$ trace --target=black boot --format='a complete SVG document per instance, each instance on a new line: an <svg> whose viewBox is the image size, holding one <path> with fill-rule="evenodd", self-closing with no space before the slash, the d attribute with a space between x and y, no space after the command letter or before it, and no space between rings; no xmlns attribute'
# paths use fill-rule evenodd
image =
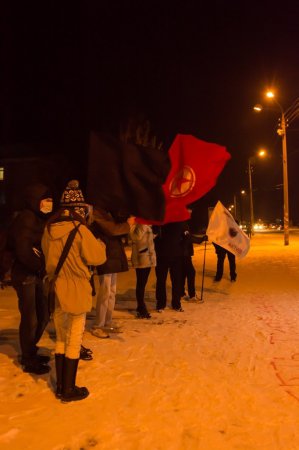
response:
<svg viewBox="0 0 299 450"><path fill-rule="evenodd" d="M51 367L38 361L38 359L34 356L35 357L26 358L22 357L21 362L21 363L23 367L23 371L27 373L31 373L39 375L45 374L49 372Z"/></svg>
<svg viewBox="0 0 299 450"><path fill-rule="evenodd" d="M79 359L73 359L65 357L63 368L62 389L61 401L66 402L81 400L85 398L89 395L89 390L85 387L76 387L75 383Z"/></svg>
<svg viewBox="0 0 299 450"><path fill-rule="evenodd" d="M147 310L140 312L137 309L137 312L136 317L140 319L150 319L151 317L151 315Z"/></svg>
<svg viewBox="0 0 299 450"><path fill-rule="evenodd" d="M80 355L80 359L85 360L91 360L93 359L92 352L91 350L87 348L82 345L81 344Z"/></svg>
<svg viewBox="0 0 299 450"><path fill-rule="evenodd" d="M151 318L151 316L147 309L147 308L144 302L139 302L136 310L137 314L136 317L142 319L147 319Z"/></svg>
<svg viewBox="0 0 299 450"><path fill-rule="evenodd" d="M30 358L30 360L34 360L38 363L42 364L46 364L50 361L50 357L46 355L39 355L37 354ZM21 359L20 361L22 365L26 365L28 358L21 357Z"/></svg>
<svg viewBox="0 0 299 450"><path fill-rule="evenodd" d="M61 398L62 392L62 384L63 374L63 370L65 355L63 354L55 354L55 358L56 378L56 398Z"/></svg>

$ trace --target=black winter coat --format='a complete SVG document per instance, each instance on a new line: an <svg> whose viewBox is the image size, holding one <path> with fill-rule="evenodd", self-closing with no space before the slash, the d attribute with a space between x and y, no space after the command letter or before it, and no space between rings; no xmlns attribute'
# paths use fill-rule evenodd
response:
<svg viewBox="0 0 299 450"><path fill-rule="evenodd" d="M156 254L158 259L172 259L184 256L184 250L185 232L187 231L187 227L186 222L174 222L159 226L153 226L153 233L157 235L154 241Z"/></svg>
<svg viewBox="0 0 299 450"><path fill-rule="evenodd" d="M14 219L10 233L10 240L15 259L12 269L12 283L15 285L24 281L28 275L36 275L42 277L45 269L45 264L43 255L41 251L41 240L48 215L40 212L40 201L51 196L48 188L41 184L35 184L26 189L25 196L25 207Z"/></svg>
<svg viewBox="0 0 299 450"><path fill-rule="evenodd" d="M97 266L97 272L99 275L123 272L128 270L128 263L122 239L124 237L130 232L130 225L126 222L122 222L118 223L112 216L111 214L99 208L95 208L93 212L92 224L90 225L90 229L95 237L99 238L106 244L106 254L107 260L103 265Z"/></svg>
<svg viewBox="0 0 299 450"><path fill-rule="evenodd" d="M205 237L201 237L193 235L188 232L185 232L185 237L183 241L184 249L184 256L186 257L190 257L194 255L194 250L193 243L200 244L205 240Z"/></svg>

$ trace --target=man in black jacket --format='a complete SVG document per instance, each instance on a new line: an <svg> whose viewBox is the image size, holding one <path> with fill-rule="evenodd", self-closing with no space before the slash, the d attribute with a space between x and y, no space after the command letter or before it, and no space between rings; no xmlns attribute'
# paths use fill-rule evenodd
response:
<svg viewBox="0 0 299 450"><path fill-rule="evenodd" d="M205 241L207 241L207 236L205 235L201 237L190 234L189 225L187 221L186 223L187 230L184 233L184 237L183 244L184 250L182 262L182 288L181 297L183 297L185 301L196 302L204 302L197 295L195 288L195 283L196 271L193 265L192 257L194 256L194 249L193 244L200 244ZM188 295L186 295L185 290L185 284L187 279L187 283Z"/></svg>
<svg viewBox="0 0 299 450"><path fill-rule="evenodd" d="M18 214L13 223L11 233L11 241L15 256L15 259L12 270L12 284L16 291L18 296L18 304L21 317L19 329L19 336L21 351L21 362L24 372L39 374L43 374L48 372L51 368L45 364L49 361L49 357L37 354L38 349L37 344L41 337L46 327L49 320L48 308L46 299L43 293L43 279L45 267L44 260L41 250L41 240L45 224L49 214L52 210L53 204L52 195L47 187L42 184L35 184L28 187L25 192L25 208Z"/></svg>
<svg viewBox="0 0 299 450"><path fill-rule="evenodd" d="M171 303L172 309L181 312L183 312L180 301L182 288L182 260L184 252L184 233L187 229L186 222L176 222L158 226L153 226L153 233L157 235L155 239L155 248L157 260L156 271L157 284L156 285L156 310L160 312L165 308L167 303L166 284L167 276L169 270L172 287L172 299Z"/></svg>

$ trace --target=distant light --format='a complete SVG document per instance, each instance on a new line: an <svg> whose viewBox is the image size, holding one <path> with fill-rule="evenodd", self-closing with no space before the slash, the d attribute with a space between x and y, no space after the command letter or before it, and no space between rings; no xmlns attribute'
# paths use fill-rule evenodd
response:
<svg viewBox="0 0 299 450"><path fill-rule="evenodd" d="M253 109L257 112L261 112L263 108L262 105L258 104L254 106Z"/></svg>
<svg viewBox="0 0 299 450"><path fill-rule="evenodd" d="M242 195L246 194L246 192L247 191L243 190L241 192Z"/></svg>
<svg viewBox="0 0 299 450"><path fill-rule="evenodd" d="M265 149L260 149L258 153L259 156L262 157L266 156L266 152L267 153Z"/></svg>
<svg viewBox="0 0 299 450"><path fill-rule="evenodd" d="M274 98L275 96L274 92L272 91L267 91L266 93L266 97L269 98Z"/></svg>
<svg viewBox="0 0 299 450"><path fill-rule="evenodd" d="M0 167L0 181L4 180L4 167Z"/></svg>

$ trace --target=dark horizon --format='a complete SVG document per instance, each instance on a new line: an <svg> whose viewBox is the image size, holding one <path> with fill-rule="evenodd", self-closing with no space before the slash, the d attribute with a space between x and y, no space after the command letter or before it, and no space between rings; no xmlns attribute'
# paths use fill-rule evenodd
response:
<svg viewBox="0 0 299 450"><path fill-rule="evenodd" d="M255 103L262 103L264 88L276 86L281 104L286 108L299 96L299 71L297 60L299 45L297 21L299 6L294 0L283 10L274 6L272 2L251 3L247 10L237 2L230 3L219 1L210 6L192 2L133 2L100 4L104 2L89 2L87 6L73 5L72 10L62 5L40 5L34 9L23 3L16 9L10 4L4 5L1 23L3 42L2 53L3 71L1 77L1 148L7 152L1 156L12 156L11 147L20 156L31 156L34 150L48 154L54 151L65 155L80 173L80 168L87 162L88 138L91 129L118 134L120 121L131 115L142 114L151 121L153 131L168 147L177 133L192 134L204 140L226 146L232 157L218 180L217 186L198 202L197 213L200 218L206 215L208 206L212 206L220 199L227 207L243 188L248 189L247 161L261 145L269 149L269 158L254 165L253 180L255 217L271 221L282 216L282 189L278 189L282 181L281 140L276 131L280 111L265 110L259 115L253 114L252 107ZM298 128L295 121L288 130L290 219L299 223L299 189L296 176L299 161Z"/></svg>

